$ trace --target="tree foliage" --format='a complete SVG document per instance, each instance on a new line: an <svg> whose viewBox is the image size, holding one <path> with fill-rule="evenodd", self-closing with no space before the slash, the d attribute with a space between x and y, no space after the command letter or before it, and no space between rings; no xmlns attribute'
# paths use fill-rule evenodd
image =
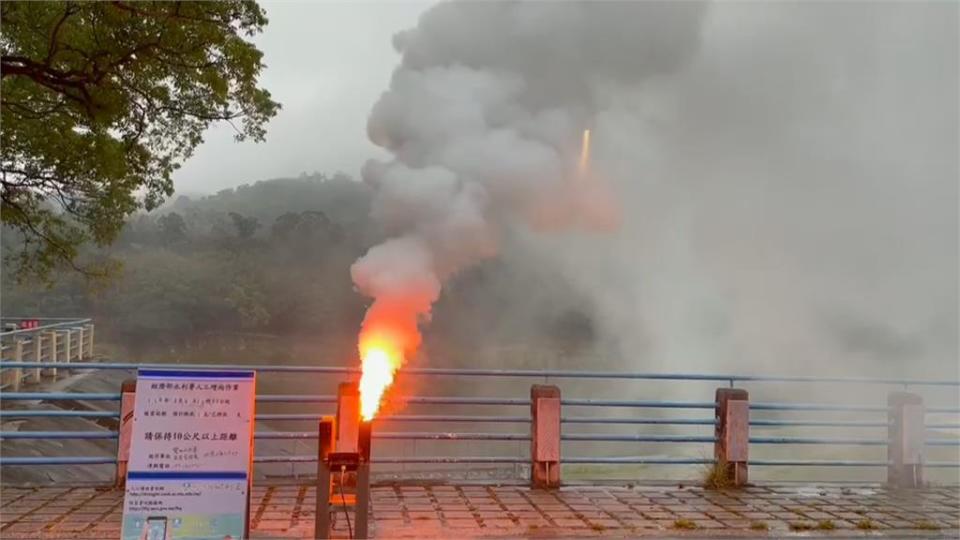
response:
<svg viewBox="0 0 960 540"><path fill-rule="evenodd" d="M127 217L141 207L154 208L172 193L171 173L193 152L211 122L226 121L235 127L237 139L263 140L265 124L280 108L256 82L263 67L262 54L247 38L259 33L268 21L255 0L191 2L42 2L8 1L0 3L2 18L0 87L2 164L2 223L24 235L16 256L19 276L44 276L63 262L78 268L78 248L86 241L105 246L115 238Z"/></svg>

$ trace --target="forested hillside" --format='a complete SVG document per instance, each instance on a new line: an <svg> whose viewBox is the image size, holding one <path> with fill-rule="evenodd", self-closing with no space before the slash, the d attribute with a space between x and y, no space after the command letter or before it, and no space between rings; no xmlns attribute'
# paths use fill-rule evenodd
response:
<svg viewBox="0 0 960 540"><path fill-rule="evenodd" d="M86 252L85 258L111 258L120 265L105 282L93 281L72 269L55 274L52 285L17 281L7 266L3 281L3 313L49 316L89 315L95 317L102 336L133 353L198 348L225 335L292 337L352 344L368 301L354 290L349 271L351 264L382 236L368 218L371 192L366 186L345 176L314 175L262 181L202 197L179 196L154 212L135 215L125 226L117 243L108 250ZM527 254L511 256L516 250L506 245L504 255L459 276L447 288L436 309L425 341L436 350L438 342L458 348L484 346L495 347L549 340L566 347L580 347L593 340L593 328L584 303L563 280ZM6 231L3 248L7 255L17 249L16 236Z"/></svg>

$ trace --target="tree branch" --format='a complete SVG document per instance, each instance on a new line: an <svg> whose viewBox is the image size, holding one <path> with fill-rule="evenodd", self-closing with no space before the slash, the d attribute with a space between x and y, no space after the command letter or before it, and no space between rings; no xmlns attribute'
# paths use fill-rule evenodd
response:
<svg viewBox="0 0 960 540"><path fill-rule="evenodd" d="M48 54L45 61L45 65L50 66L54 57L59 47L59 43L58 39L60 30L63 24L71 15L75 14L78 10L74 4L70 2L68 2L63 14L55 25L51 34L50 43L48 50Z"/></svg>

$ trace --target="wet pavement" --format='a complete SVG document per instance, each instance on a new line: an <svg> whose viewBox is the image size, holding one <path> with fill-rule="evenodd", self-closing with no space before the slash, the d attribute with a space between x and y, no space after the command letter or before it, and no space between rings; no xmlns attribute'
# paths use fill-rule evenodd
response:
<svg viewBox="0 0 960 540"><path fill-rule="evenodd" d="M865 536L957 538L960 534L960 492L955 486L893 491L877 486L764 486L722 491L676 486L572 486L553 491L535 490L521 486L443 485L386 485L374 487L372 496L371 531L375 538L580 537L636 537L640 536L703 537ZM123 491L114 489L85 487L3 488L0 498L0 539L119 538ZM251 521L252 538L313 538L315 489L301 486L256 486L252 496ZM346 521L340 513L335 536L347 538Z"/></svg>

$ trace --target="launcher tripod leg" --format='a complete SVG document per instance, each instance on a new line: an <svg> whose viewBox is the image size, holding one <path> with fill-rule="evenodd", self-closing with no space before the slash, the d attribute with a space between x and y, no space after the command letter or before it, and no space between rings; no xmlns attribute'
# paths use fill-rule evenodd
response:
<svg viewBox="0 0 960 540"><path fill-rule="evenodd" d="M315 514L315 524L314 539L326 539L330 537L331 523L331 517L329 503L331 484L331 474L326 462L327 457L332 450L333 436L333 422L331 418L325 416L319 424L318 435L319 444L318 453Z"/></svg>
<svg viewBox="0 0 960 540"><path fill-rule="evenodd" d="M331 515L329 505L331 478L330 472L325 463L321 460L318 464L316 494L315 517L315 528L314 537L318 539L326 539L330 537L330 530L331 524L330 519Z"/></svg>
<svg viewBox="0 0 960 540"><path fill-rule="evenodd" d="M360 539L368 539L368 515L370 494L369 489L370 463L366 461L362 461L358 466L357 475L357 489L355 507L355 538Z"/></svg>

